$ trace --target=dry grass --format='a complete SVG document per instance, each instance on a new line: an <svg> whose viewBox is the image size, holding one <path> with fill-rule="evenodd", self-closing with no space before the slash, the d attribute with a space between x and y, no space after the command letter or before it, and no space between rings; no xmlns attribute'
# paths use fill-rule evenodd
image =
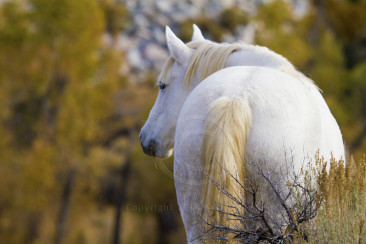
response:
<svg viewBox="0 0 366 244"><path fill-rule="evenodd" d="M359 160L350 159L347 163L333 160L330 162L329 173L326 169L326 164L322 160L318 160L317 177L318 190L319 198L322 199L322 205L319 209L317 218L313 222L311 227L312 231L309 237L309 243L366 243L366 225L365 221L366 217L366 162L364 157Z"/></svg>
<svg viewBox="0 0 366 244"><path fill-rule="evenodd" d="M221 192L233 201L244 207L246 214L239 211L234 215L224 211L219 207L214 210L233 221L239 221L235 228L203 218L209 229L201 238L205 240L215 241L221 243L231 243L232 241L242 243L353 243L366 244L366 161L365 156L359 160L350 159L346 162L333 160L326 162L321 158L317 157L315 165L309 164L304 167L300 174L293 178L293 182L288 182L289 195L285 196L279 191L279 184L271 179L264 169L258 169L258 177L264 178L273 190L281 204L281 209L285 214L285 224L275 232L272 228L273 224L280 221L263 207L268 203L262 206L255 201L257 192L257 188L241 186L243 193L252 195L253 202L249 203L242 201L234 195L229 194L220 184L215 185ZM230 177L236 178L228 173Z"/></svg>

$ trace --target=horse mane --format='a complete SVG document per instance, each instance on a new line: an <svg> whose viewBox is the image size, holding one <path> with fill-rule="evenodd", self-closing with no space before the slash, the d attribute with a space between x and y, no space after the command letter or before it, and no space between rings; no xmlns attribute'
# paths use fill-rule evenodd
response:
<svg viewBox="0 0 366 244"><path fill-rule="evenodd" d="M187 86L191 84L194 76L195 76L198 69L200 71L199 76L200 81L204 80L207 77L215 72L220 70L224 68L230 55L234 52L243 49L244 46L240 43L229 44L227 43L217 43L206 41L192 41L187 44L188 47L195 50L193 56L191 60L184 78L183 85ZM162 71L159 76L158 81L168 81L169 79L170 71L174 63L174 59L170 56L165 64Z"/></svg>
<svg viewBox="0 0 366 244"><path fill-rule="evenodd" d="M188 47L195 49L195 51L192 58L186 74L184 78L183 85L187 86L191 84L198 69L200 72L199 77L200 82L210 75L224 68L230 55L234 52L238 51L244 48L241 43L236 43L232 44L224 43L219 44L211 42L203 41L195 41L187 44Z"/></svg>
<svg viewBox="0 0 366 244"><path fill-rule="evenodd" d="M237 42L232 44L226 43L217 43L205 40L203 41L194 41L187 43L188 48L194 49L193 55L188 66L188 68L183 81L183 86L188 87L192 82L194 77L199 70L199 81L203 80L210 75L224 68L227 63L229 56L235 52L240 51L247 50L255 52L263 56L263 60L272 59L273 63L267 66L283 72L299 80L304 84L309 84L315 85L313 81L300 72L284 57L268 49L268 48L256 45L252 45L241 42ZM169 57L164 66L162 71L159 76L158 81L162 81L165 83L169 84L170 71L174 63L173 57Z"/></svg>

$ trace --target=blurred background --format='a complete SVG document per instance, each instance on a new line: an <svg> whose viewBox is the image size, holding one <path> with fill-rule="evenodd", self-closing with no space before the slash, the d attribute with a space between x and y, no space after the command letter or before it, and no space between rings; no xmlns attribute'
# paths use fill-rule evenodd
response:
<svg viewBox="0 0 366 244"><path fill-rule="evenodd" d="M289 59L296 67L317 83L341 128L349 155L359 158L366 152L366 1L362 0L272 0L223 1L209 0L190 1L110 0L0 0L0 243L112 243L185 243L185 234L175 197L174 182L170 173L173 166L172 158L159 163L155 159L144 155L140 147L138 134L155 100L158 90L155 86L156 78L168 54L165 41L164 28L167 24L185 41L190 41L193 22L199 26L206 38L219 42L245 41L268 47Z"/></svg>

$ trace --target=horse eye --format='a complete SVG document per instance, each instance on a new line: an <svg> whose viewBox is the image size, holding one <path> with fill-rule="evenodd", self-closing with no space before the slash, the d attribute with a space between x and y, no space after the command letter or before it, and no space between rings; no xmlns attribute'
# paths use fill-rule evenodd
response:
<svg viewBox="0 0 366 244"><path fill-rule="evenodd" d="M163 83L160 83L159 86L160 90L164 90L165 89L167 85Z"/></svg>

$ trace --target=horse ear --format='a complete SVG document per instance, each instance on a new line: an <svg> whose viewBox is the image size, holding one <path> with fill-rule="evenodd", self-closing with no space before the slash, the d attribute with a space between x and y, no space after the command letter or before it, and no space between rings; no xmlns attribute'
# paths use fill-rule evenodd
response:
<svg viewBox="0 0 366 244"><path fill-rule="evenodd" d="M193 24L193 32L192 41L201 41L205 40L205 39L202 34L201 30L199 28L196 24Z"/></svg>
<svg viewBox="0 0 366 244"><path fill-rule="evenodd" d="M167 25L166 27L166 38L169 51L174 60L181 64L188 62L189 58L190 50L171 30Z"/></svg>

